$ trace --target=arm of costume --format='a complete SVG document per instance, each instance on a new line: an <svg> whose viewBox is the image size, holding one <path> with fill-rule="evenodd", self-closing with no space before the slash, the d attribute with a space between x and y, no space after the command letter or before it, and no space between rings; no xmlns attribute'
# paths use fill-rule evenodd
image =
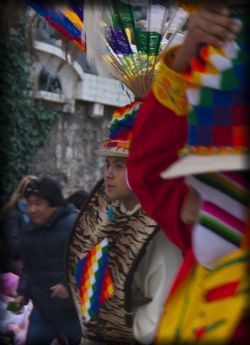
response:
<svg viewBox="0 0 250 345"><path fill-rule="evenodd" d="M137 341L143 344L149 344L153 341L166 296L168 293L177 271L182 261L181 251L160 231L154 237L149 247L134 276L133 283L138 286L142 295L151 300L150 302L139 307L134 316L133 331Z"/></svg>
<svg viewBox="0 0 250 345"><path fill-rule="evenodd" d="M191 227L182 223L179 216L179 212L181 203L186 196L188 190L183 178L179 178L168 180L164 180L160 177L160 173L164 170L178 158L178 151L186 144L186 116L176 116L176 112L182 112L187 105L184 80L182 76L170 70L164 62L165 56L161 63L160 70L154 82L153 91L148 94L140 109L134 128L130 154L127 163L128 182L132 189L138 197L143 208L151 218L153 218L172 241L184 252L190 247L191 241Z"/></svg>
<svg viewBox="0 0 250 345"><path fill-rule="evenodd" d="M12 209L7 212L4 218L4 235L8 256L13 259L19 258L20 254L20 219L18 211L14 209Z"/></svg>

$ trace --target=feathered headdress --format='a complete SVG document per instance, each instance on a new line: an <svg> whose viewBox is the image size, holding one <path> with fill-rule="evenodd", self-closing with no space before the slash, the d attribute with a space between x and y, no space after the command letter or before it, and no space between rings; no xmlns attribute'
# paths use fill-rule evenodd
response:
<svg viewBox="0 0 250 345"><path fill-rule="evenodd" d="M167 2L148 0L109 0L104 3L94 0L84 0L84 9L77 0L64 1L60 4L53 0L53 5L37 0L25 0L33 9L79 48L85 51L87 41L87 57L90 63L95 63L97 71L102 75L111 75L119 80L131 90L136 100L140 99L139 105L150 89L158 66L160 52L165 47L183 37L182 29L189 15L189 10L184 9L181 3L171 1ZM132 135L133 123L139 107L136 102L116 110L111 123L110 138L106 142L105 149L118 145L120 150L126 148L122 154L128 155ZM119 113L121 118L116 118Z"/></svg>
<svg viewBox="0 0 250 345"><path fill-rule="evenodd" d="M102 4L99 2L86 0L84 10L84 17L87 47L87 57L90 62L94 61L98 72L102 75L109 73L128 87L132 92L135 98L135 101L123 107L116 109L110 124L109 131L109 136L103 144L101 149L96 152L101 155L106 155L127 157L129 153L134 123L143 99L151 88L154 76L158 67L159 57L161 50L173 41L182 36L181 30L189 15L185 10L177 6L174 7L169 5L163 6L160 2L147 0L126 1L124 0L111 0Z"/></svg>
<svg viewBox="0 0 250 345"><path fill-rule="evenodd" d="M95 62L98 72L103 75L108 72L128 87L133 93L136 98L143 98L151 87L153 78L158 65L160 51L174 39L178 39L181 30L188 16L188 12L177 6L171 6L170 3L163 6L160 1L142 0L131 1L121 0L113 0L107 1L103 4L98 1L86 0L84 8L84 17L87 47L87 55L88 61Z"/></svg>

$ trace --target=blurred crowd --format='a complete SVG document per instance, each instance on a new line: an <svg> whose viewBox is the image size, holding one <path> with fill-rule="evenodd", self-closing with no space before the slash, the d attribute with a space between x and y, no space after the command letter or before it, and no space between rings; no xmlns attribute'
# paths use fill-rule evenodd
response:
<svg viewBox="0 0 250 345"><path fill-rule="evenodd" d="M249 142L249 8L245 1L229 1L229 7L217 2L204 2L192 10L183 44L166 49L161 53L159 67L150 92L143 99L139 97L133 102L116 110L109 126L109 136L96 153L105 159L104 178L99 181L89 195L83 190L72 191L72 195L64 198L59 182L49 177L25 176L1 212L1 288L0 315L1 321L0 338L1 344L28 345L119 345L211 344L235 345L248 343L250 326L249 287L249 271L250 192L248 176Z"/></svg>
<svg viewBox="0 0 250 345"><path fill-rule="evenodd" d="M55 283L62 283L65 279L63 272L63 256L66 242L78 213L89 195L84 189L76 190L65 199L62 194L61 188L58 182L48 177L40 178L30 175L24 177L20 182L16 190L2 209L0 221L1 227L1 268L0 278L1 282L0 301L1 309L0 313L1 323L0 336L1 344L24 344L27 337L27 333L30 316L32 321L35 317L31 314L43 307L46 302L50 306L50 296L38 298L33 308L33 298L29 297L25 304L18 303L18 289L25 288L25 270L27 266L32 267L37 276L30 274L26 282L26 288L30 288L31 284L41 289L41 296L47 293L44 281L48 280L48 287L51 297L60 295L60 285ZM59 325L56 330L52 330L52 339L57 337L62 340L63 327ZM45 261L44 276L38 272ZM64 310L70 314L70 306L66 306ZM47 239L43 238L43 234L48 235ZM56 228L61 234L56 235ZM48 231L51 226L54 232ZM59 224L63 225L63 233ZM35 236L28 236L29 232ZM31 233L35 229L39 231ZM49 274L52 278L49 282ZM74 323L78 325L77 319ZM60 313L64 308L60 308ZM78 336L80 332L78 327Z"/></svg>

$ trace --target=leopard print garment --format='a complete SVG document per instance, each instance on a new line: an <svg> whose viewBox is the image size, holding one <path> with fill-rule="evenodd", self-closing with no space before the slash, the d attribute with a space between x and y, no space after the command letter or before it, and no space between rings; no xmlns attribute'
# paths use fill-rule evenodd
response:
<svg viewBox="0 0 250 345"><path fill-rule="evenodd" d="M131 282L135 271L151 239L159 229L156 227L156 223L150 218L140 209L131 216L124 215L117 206L114 210L113 220L108 220L107 213L108 204L109 200L104 191L103 180L98 183L81 212L77 220L69 241L67 253L67 277L73 299L80 319L84 337L98 341L114 341L118 344L134 342L132 326L132 309L130 292ZM105 301L96 315L87 322L84 317L81 311L80 304L79 292L74 274L74 267L79 260L85 257L90 250L104 238L108 239L109 247L108 262L114 286L114 294Z"/></svg>

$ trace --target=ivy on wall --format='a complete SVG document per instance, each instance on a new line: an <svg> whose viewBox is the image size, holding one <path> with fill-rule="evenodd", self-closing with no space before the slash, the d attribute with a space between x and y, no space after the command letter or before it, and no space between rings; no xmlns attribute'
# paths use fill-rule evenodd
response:
<svg viewBox="0 0 250 345"><path fill-rule="evenodd" d="M44 145L47 136L57 118L57 113L53 110L45 107L34 102L32 98L31 65L31 59L27 48L26 29L26 21L24 17L17 26L15 31L11 34L9 38L0 38L0 108L1 112L0 121L0 162L1 166L0 173L0 205L2 206L16 188L19 182L23 176L34 173L32 164L34 156L39 148Z"/></svg>

